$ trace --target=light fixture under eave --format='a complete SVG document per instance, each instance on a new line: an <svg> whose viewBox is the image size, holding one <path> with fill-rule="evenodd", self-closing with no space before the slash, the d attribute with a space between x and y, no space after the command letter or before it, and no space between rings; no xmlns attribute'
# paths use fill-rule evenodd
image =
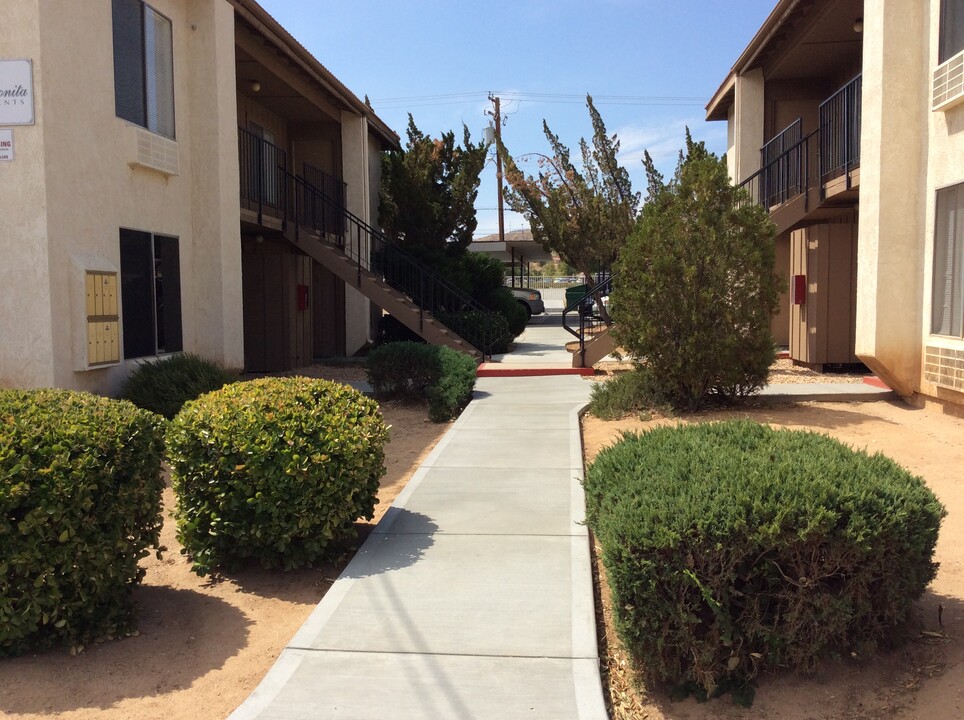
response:
<svg viewBox="0 0 964 720"><path fill-rule="evenodd" d="M250 87L252 91L252 92L256 93L260 92L261 88L261 84L259 82L255 81L251 83Z"/></svg>
<svg viewBox="0 0 964 720"><path fill-rule="evenodd" d="M853 29L855 33L863 33L863 17L859 17L854 20Z"/></svg>

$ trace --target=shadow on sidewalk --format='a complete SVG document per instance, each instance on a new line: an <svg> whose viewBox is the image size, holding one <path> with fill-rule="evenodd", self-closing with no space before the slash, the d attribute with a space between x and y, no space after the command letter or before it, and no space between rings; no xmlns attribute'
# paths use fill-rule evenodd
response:
<svg viewBox="0 0 964 720"><path fill-rule="evenodd" d="M438 525L426 515L397 507L389 509L380 524L383 532L371 533L343 573L344 577L356 579L373 576L414 565L434 543L434 535L438 530ZM393 527L405 528L404 532L398 533L391 532Z"/></svg>

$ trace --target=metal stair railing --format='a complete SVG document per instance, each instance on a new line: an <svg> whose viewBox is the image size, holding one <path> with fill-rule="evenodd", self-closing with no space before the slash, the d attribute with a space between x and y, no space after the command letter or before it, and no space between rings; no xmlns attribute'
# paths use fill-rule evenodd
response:
<svg viewBox="0 0 964 720"><path fill-rule="evenodd" d="M477 349L484 359L491 358L494 349L508 340L507 329L501 315L485 307L468 295L447 283L428 267L303 178L284 171L294 190L288 194L290 201L286 211L286 222L293 222L296 242L302 225L320 234L325 241L338 247L355 265L357 274L356 284L360 286L363 271L373 273L393 289L409 298L419 309L419 328L424 327L425 312ZM342 221L338 224L341 234L334 235L329 232L334 217ZM319 213L319 204L324 210ZM320 223L315 218L324 218Z"/></svg>
<svg viewBox="0 0 964 720"><path fill-rule="evenodd" d="M608 327L609 323L604 319L597 306L597 298L607 298L611 293L614 274L609 271L603 271L596 274L595 283L586 293L572 302L567 304L563 311L563 326L565 330L578 339L580 357L584 357L585 347L588 339L599 332L600 327ZM578 323L572 323L573 314L578 319Z"/></svg>

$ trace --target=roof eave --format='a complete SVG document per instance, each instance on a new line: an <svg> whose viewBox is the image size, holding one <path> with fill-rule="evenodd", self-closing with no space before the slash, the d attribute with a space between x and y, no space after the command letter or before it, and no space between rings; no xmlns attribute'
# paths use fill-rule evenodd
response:
<svg viewBox="0 0 964 720"><path fill-rule="evenodd" d="M230 0L236 11L263 35L280 49L293 61L300 66L329 92L348 108L368 119L370 128L393 148L400 147L400 137L369 107L340 81L255 0Z"/></svg>

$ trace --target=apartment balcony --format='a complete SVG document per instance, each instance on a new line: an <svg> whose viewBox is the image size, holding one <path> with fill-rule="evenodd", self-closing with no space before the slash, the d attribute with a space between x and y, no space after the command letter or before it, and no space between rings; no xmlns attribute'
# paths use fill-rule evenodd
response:
<svg viewBox="0 0 964 720"><path fill-rule="evenodd" d="M341 180L305 162L301 164L301 174L294 174L289 167L288 152L250 131L239 128L239 162L241 219L243 223L256 228L284 232L294 225L320 236L338 238L344 234L347 185Z"/></svg>
<svg viewBox="0 0 964 720"><path fill-rule="evenodd" d="M859 195L861 99L861 76L860 74L820 104L818 127L805 134L802 119L796 120L761 147L761 169L739 184L749 193L751 201L767 208L780 233L793 228L824 221L847 210L857 202Z"/></svg>

